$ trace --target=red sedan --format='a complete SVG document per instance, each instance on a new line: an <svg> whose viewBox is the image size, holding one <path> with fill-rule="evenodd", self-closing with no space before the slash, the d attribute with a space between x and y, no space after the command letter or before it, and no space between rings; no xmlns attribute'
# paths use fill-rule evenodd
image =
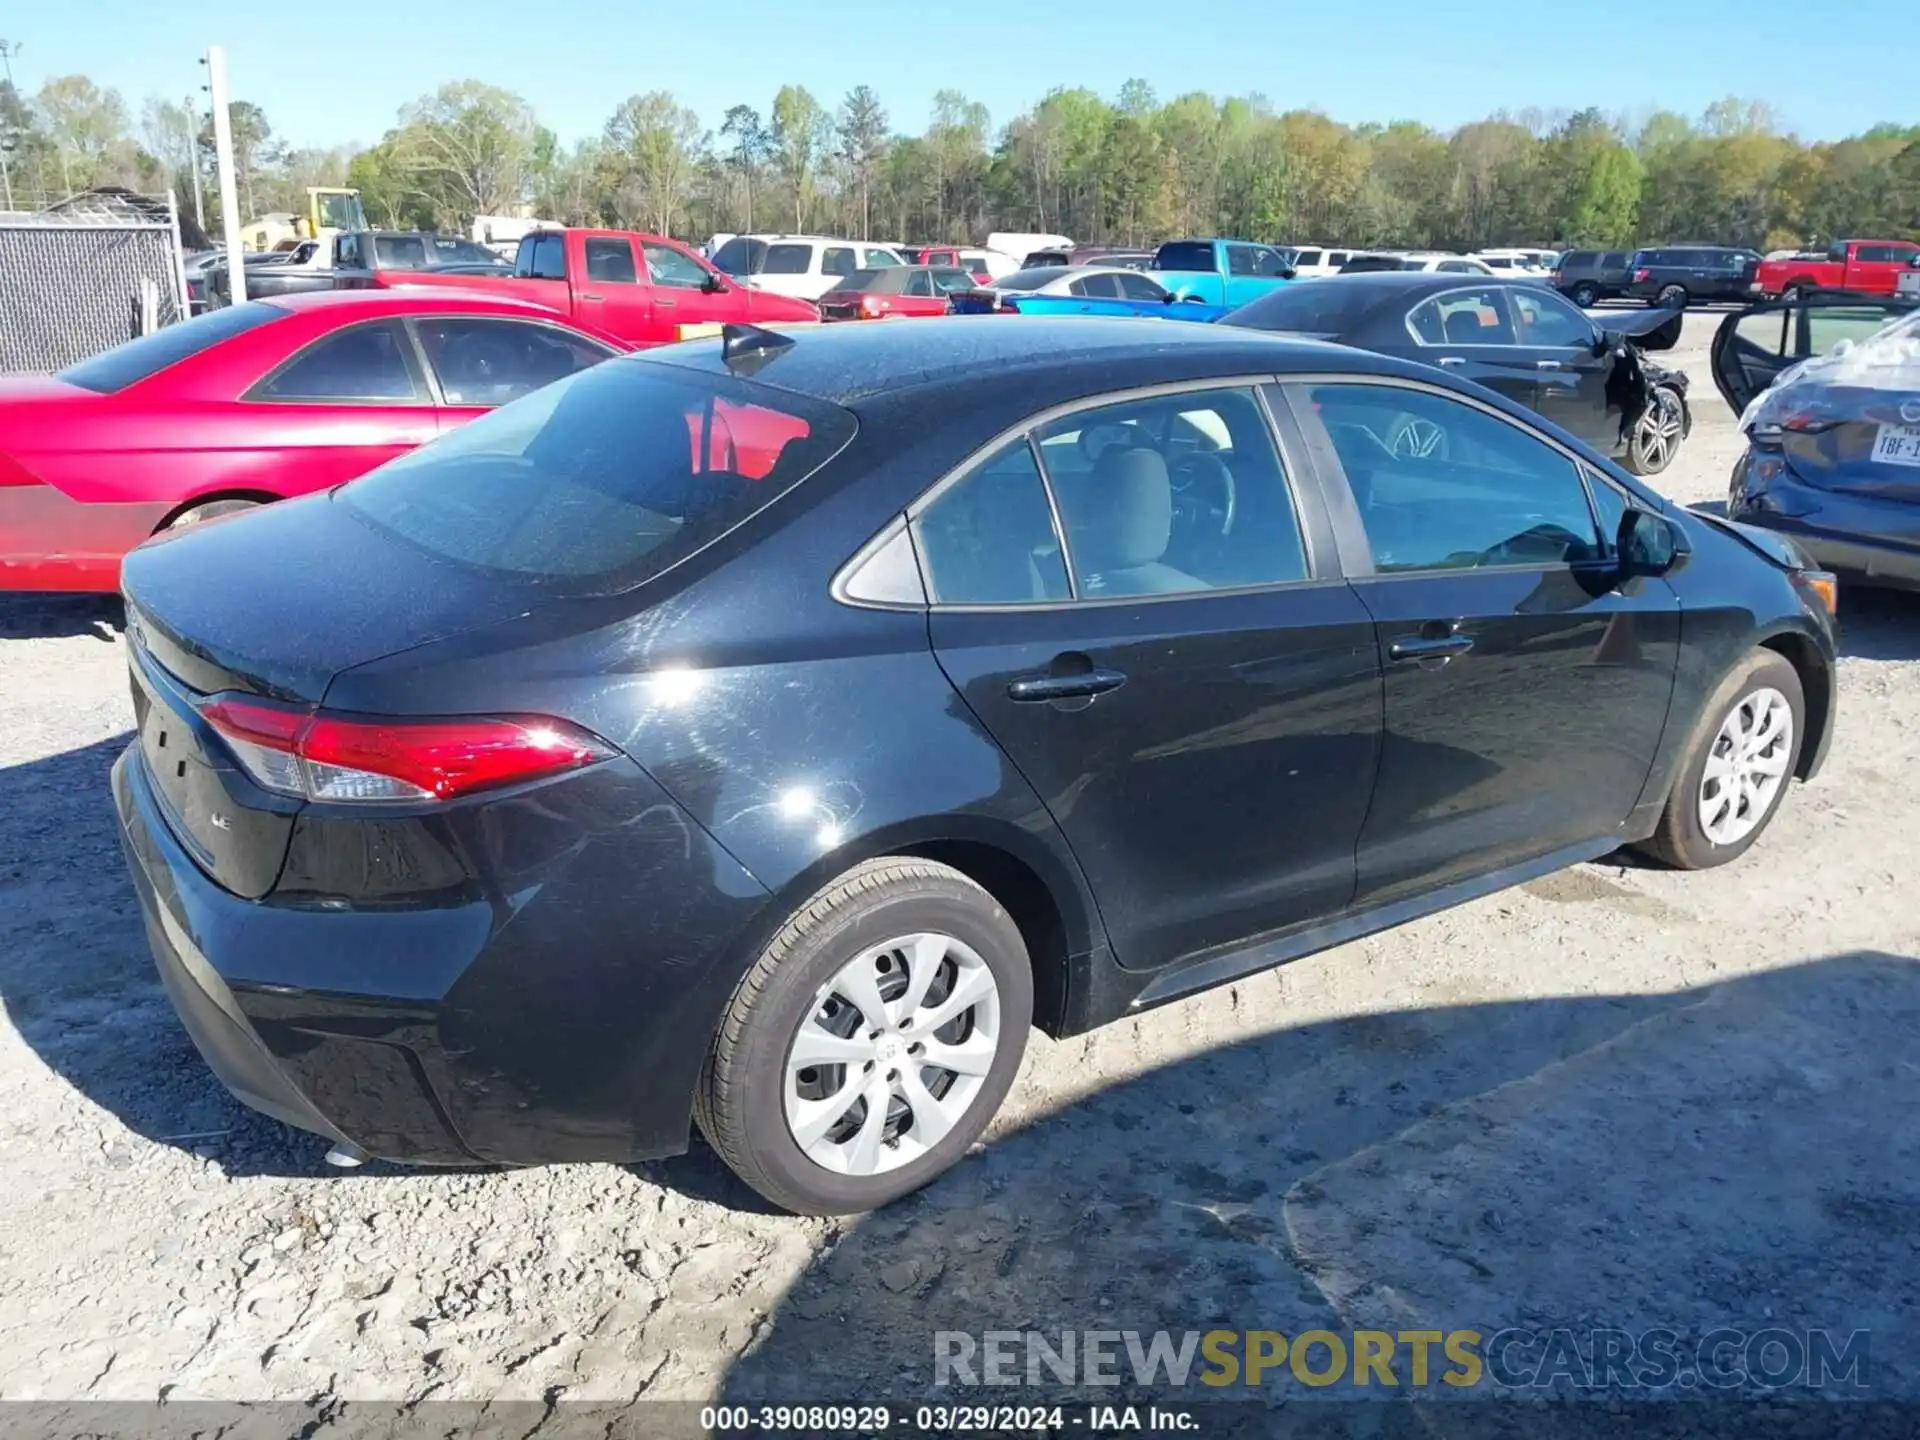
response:
<svg viewBox="0 0 1920 1440"><path fill-rule="evenodd" d="M631 348L525 302L451 290L314 292L212 311L153 333L48 377L0 378L0 590L115 592L124 553L160 531L343 483L513 398Z"/></svg>
<svg viewBox="0 0 1920 1440"><path fill-rule="evenodd" d="M955 292L975 289L973 276L958 267L908 266L858 270L845 277L818 301L822 321L836 321L943 315L950 312L949 296Z"/></svg>

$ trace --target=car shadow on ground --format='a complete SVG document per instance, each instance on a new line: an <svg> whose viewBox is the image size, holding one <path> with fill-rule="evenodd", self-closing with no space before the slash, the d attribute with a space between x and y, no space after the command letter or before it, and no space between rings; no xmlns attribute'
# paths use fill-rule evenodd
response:
<svg viewBox="0 0 1920 1440"><path fill-rule="evenodd" d="M917 1195L847 1227L791 1288L723 1382L723 1404L848 1399L913 1403L1235 1402L1200 1433L1482 1434L1499 1412L1553 1423L1509 1433L1632 1434L1631 1420L1600 1403L1563 1407L1418 1406L1419 1422L1385 1400L1457 1393L1411 1385L1409 1349L1395 1352L1399 1389L1356 1392L1350 1370L1326 1389L1302 1384L1283 1360L1260 1389L1198 1385L1139 1380L1121 1335L1109 1340L1119 1384L1087 1384L1083 1349L1066 1385L1039 1355L1032 1383L984 1384L984 1331L1041 1331L1057 1353L1063 1330L1134 1332L1276 1331L1431 1330L1673 1329L1684 1358L1714 1329L1870 1332L1869 1391L1830 1385L1822 1398L1916 1397L1906 1303L1920 1277L1920 1068L1907 1061L1920 1011L1920 964L1888 954L1850 953L1672 995L1563 997L1367 1014L1290 1028L1194 1055L1035 1117ZM1774 1432L1694 1404L1700 1434ZM972 1340L975 1385L958 1369L936 1384L935 1354L963 1355ZM1542 1360L1539 1345L1511 1352L1510 1380ZM1833 1433L1791 1405L1793 1433ZM1026 1382L1028 1344L1014 1341L1012 1376ZM1663 1398L1693 1394L1692 1369ZM1320 1348L1307 1373L1325 1372L1333 1352Z"/></svg>
<svg viewBox="0 0 1920 1440"><path fill-rule="evenodd" d="M124 627L124 607L118 595L83 595L26 593L0 594L0 640L49 638L90 634L110 644Z"/></svg>
<svg viewBox="0 0 1920 1440"><path fill-rule="evenodd" d="M1909 660L1920 656L1920 593L1849 586L1843 581L1840 588L1840 650L1844 656L1877 660Z"/></svg>

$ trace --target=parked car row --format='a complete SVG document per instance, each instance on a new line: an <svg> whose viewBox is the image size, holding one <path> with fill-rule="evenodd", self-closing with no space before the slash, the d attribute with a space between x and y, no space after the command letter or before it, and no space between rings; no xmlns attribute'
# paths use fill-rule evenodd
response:
<svg viewBox="0 0 1920 1440"><path fill-rule="evenodd" d="M1725 302L1747 303L1755 299L1825 289L1884 296L1898 292L1902 276L1913 274L1920 265L1920 245L1902 241L1842 241L1825 251L1762 257L1748 248L1705 245L1677 245L1635 250L1570 250L1561 256L1551 275L1555 287L1586 309L1606 299L1630 299L1665 308L1682 308L1692 303Z"/></svg>

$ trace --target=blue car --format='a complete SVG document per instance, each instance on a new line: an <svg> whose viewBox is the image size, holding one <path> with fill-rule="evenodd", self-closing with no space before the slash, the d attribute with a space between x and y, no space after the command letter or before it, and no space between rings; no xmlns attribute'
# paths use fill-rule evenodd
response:
<svg viewBox="0 0 1920 1440"><path fill-rule="evenodd" d="M1144 316L1210 323L1225 313L1225 308L1184 298L1138 270L1110 266L1044 267L1022 269L974 291L955 293L951 298L955 314L1011 313L1061 315Z"/></svg>

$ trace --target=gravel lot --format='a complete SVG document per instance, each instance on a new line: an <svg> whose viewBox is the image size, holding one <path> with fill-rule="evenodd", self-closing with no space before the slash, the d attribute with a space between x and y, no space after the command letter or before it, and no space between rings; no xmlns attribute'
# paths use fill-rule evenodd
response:
<svg viewBox="0 0 1920 1440"><path fill-rule="evenodd" d="M6 1398L579 1401L921 1397L930 1385L937 1328L1497 1328L1501 1325L1870 1330L1874 1390L1920 1396L1907 1339L1920 1284L1920 995L1917 807L1904 787L1920 762L1920 605L1859 595L1846 603L1839 738L1823 779L1794 791L1768 838L1740 865L1692 876L1612 861L1584 866L1061 1045L1039 1039L988 1148L924 1195L866 1221L833 1223L768 1215L703 1152L661 1165L428 1174L374 1165L348 1176L324 1170L321 1146L231 1103L191 1049L156 981L117 848L105 775L131 724L115 607L90 601L0 600L0 1395ZM1739 445L1703 363L1717 315L1694 314L1672 359L1692 371L1697 429L1663 488L1688 503L1718 499Z"/></svg>

